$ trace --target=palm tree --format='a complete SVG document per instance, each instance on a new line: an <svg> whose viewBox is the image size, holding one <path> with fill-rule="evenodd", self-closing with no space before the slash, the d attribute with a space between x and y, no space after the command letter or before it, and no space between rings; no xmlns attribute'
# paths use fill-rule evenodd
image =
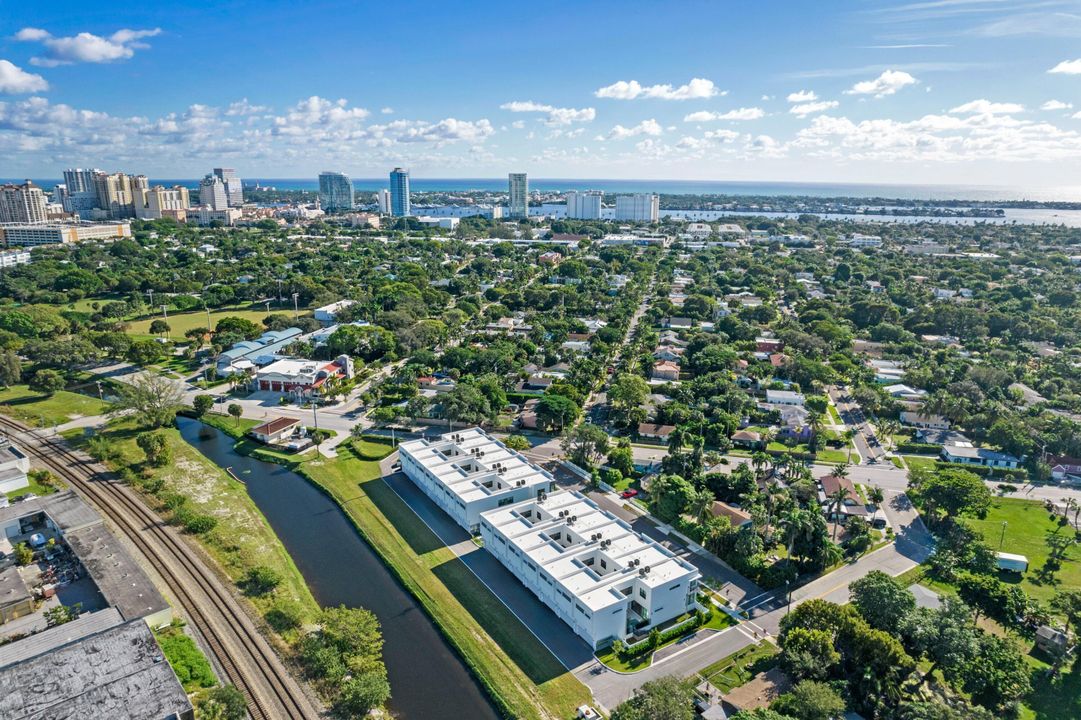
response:
<svg viewBox="0 0 1081 720"><path fill-rule="evenodd" d="M765 503L766 514L765 527L765 536L764 540L767 548L772 546L772 526L773 512L776 506L778 499L783 496L785 491L776 483L770 483L766 485L763 495Z"/></svg>
<svg viewBox="0 0 1081 720"><path fill-rule="evenodd" d="M811 432L811 437L809 438L808 447L811 452L816 452L820 438L821 433L824 427L824 414L812 411L808 413L808 426Z"/></svg>
<svg viewBox="0 0 1081 720"><path fill-rule="evenodd" d="M787 539L787 554L790 561L793 561L793 550L797 539L810 531L813 527L810 514L809 512L797 507L788 511L782 519Z"/></svg>
<svg viewBox="0 0 1081 720"><path fill-rule="evenodd" d="M894 419L887 418L880 420L876 423L880 435L882 435L886 445L887 450L892 450L894 446L894 435L900 431L900 423Z"/></svg>
<svg viewBox="0 0 1081 720"><path fill-rule="evenodd" d="M678 426L669 434L668 448L669 452L673 454L679 452L688 440L688 430L683 426Z"/></svg>
<svg viewBox="0 0 1081 720"><path fill-rule="evenodd" d="M789 453L784 453L775 457L773 462L775 473L780 479L785 479L788 471L792 463L792 459Z"/></svg>
<svg viewBox="0 0 1081 720"><path fill-rule="evenodd" d="M688 505L688 512L699 524L704 525L712 515L712 508L714 500L712 492L708 490L702 490L695 493Z"/></svg>
<svg viewBox="0 0 1081 720"><path fill-rule="evenodd" d="M875 507L874 513L872 519L872 524L876 518L880 505L884 500L884 494L881 488L873 486L870 486L868 493L868 497Z"/></svg>
<svg viewBox="0 0 1081 720"><path fill-rule="evenodd" d="M764 474L762 471L770 466L771 460L770 456L762 451L752 453L751 462L757 476L760 474Z"/></svg>
<svg viewBox="0 0 1081 720"><path fill-rule="evenodd" d="M840 510L846 500L850 497L850 493L846 486L841 485L832 493L827 496L834 517L833 521L834 525L833 540L836 540L837 529L840 522Z"/></svg>
<svg viewBox="0 0 1081 720"><path fill-rule="evenodd" d="M845 462L836 464L832 471L832 475L841 478L847 478L849 474L849 466L847 462Z"/></svg>

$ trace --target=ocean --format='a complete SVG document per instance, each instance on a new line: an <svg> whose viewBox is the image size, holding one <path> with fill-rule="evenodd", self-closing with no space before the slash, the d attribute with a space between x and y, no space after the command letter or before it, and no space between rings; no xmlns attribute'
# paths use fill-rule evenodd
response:
<svg viewBox="0 0 1081 720"><path fill-rule="evenodd" d="M1016 187L972 185L823 183L674 180L567 179L530 177L530 190L559 192L569 190L599 190L606 193L650 192L673 195L686 194L710 194L736 196L797 196L820 197L882 198L909 200L970 200L980 202L1015 200L1081 202L1081 186L1037 187ZM507 192L507 178L424 178L412 177L410 182L412 191L478 191ZM257 178L243 175L245 186L258 184L284 190L318 190L318 183L316 178ZM368 192L389 187L387 178L354 178L355 190ZM151 178L151 184L197 186L198 179ZM61 181L57 179L33 179L35 183L48 188ZM20 178L1 180L5 182L23 182Z"/></svg>

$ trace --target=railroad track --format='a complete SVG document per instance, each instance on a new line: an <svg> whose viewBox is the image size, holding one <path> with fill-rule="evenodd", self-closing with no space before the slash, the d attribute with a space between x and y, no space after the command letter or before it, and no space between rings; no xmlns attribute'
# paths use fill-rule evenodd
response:
<svg viewBox="0 0 1081 720"><path fill-rule="evenodd" d="M46 437L11 419L0 416L0 428L11 437L18 437L27 451L89 500L127 536L166 582L172 595L183 608L232 684L245 696L251 716L256 720L313 719L321 716L237 600L174 528L167 525L126 486L112 478L112 474L90 458L74 451L61 440Z"/></svg>

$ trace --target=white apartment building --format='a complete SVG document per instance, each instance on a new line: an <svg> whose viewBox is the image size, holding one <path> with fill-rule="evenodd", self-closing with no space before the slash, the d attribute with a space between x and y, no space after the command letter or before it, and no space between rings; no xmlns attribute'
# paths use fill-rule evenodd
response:
<svg viewBox="0 0 1081 720"><path fill-rule="evenodd" d="M235 169L229 168L214 168L212 173L224 183L229 207L241 207L243 204L243 193L242 182Z"/></svg>
<svg viewBox="0 0 1081 720"><path fill-rule="evenodd" d="M190 206L190 195L188 189L180 185L168 188L158 185L138 193L135 206L136 216L141 219L160 219L164 217L172 217L180 221L186 219L186 211Z"/></svg>
<svg viewBox="0 0 1081 720"><path fill-rule="evenodd" d="M111 223L31 224L20 224L0 225L0 244L23 246L45 245L71 243L86 240L125 237L131 237L130 223L124 222L113 222Z"/></svg>
<svg viewBox="0 0 1081 720"><path fill-rule="evenodd" d="M879 236L867 235L859 233L854 233L849 236L847 242L850 246L857 247L880 247L882 244L882 238Z"/></svg>
<svg viewBox="0 0 1081 720"><path fill-rule="evenodd" d="M47 207L48 201L45 192L28 180L23 185L9 184L0 185L0 223L43 223L47 221Z"/></svg>
<svg viewBox="0 0 1081 720"><path fill-rule="evenodd" d="M384 188L376 191L376 201L379 214L390 214L391 210L391 198L390 191Z"/></svg>
<svg viewBox="0 0 1081 720"><path fill-rule="evenodd" d="M14 249L10 250L0 251L0 268L8 268L23 264L29 264L31 261L31 255L29 250L21 249Z"/></svg>
<svg viewBox="0 0 1081 720"><path fill-rule="evenodd" d="M508 212L508 217L514 219L520 219L528 217L528 197L529 195L527 173L510 173L508 176L508 189L509 193Z"/></svg>
<svg viewBox="0 0 1081 720"><path fill-rule="evenodd" d="M615 220L639 222L657 222L659 218L659 196L655 194L644 193L616 196Z"/></svg>
<svg viewBox="0 0 1081 720"><path fill-rule="evenodd" d="M471 532L476 532L480 522L480 514L485 511L535 498L540 494L549 492L554 486L554 477L478 427L445 433L437 438L408 441L399 446L402 470L409 478L462 527Z"/></svg>
<svg viewBox="0 0 1081 720"><path fill-rule="evenodd" d="M199 186L199 201L201 205L207 206L212 210L218 211L230 208L229 197L226 184L216 175L211 174L204 177Z"/></svg>
<svg viewBox="0 0 1081 720"><path fill-rule="evenodd" d="M566 202L566 217L573 219L600 219L602 215L602 203L603 193L599 191L570 191L565 194Z"/></svg>
<svg viewBox="0 0 1081 720"><path fill-rule="evenodd" d="M226 226L234 226L242 216L242 211L238 208L224 207L216 210L204 205L190 210L187 214L189 220L194 220L199 226L207 226L216 221L221 223Z"/></svg>
<svg viewBox="0 0 1081 720"><path fill-rule="evenodd" d="M696 596L701 575L696 568L657 543L635 532L627 523L602 509L578 492L561 491L482 513L480 529L486 549L594 649L648 630L696 608Z"/></svg>

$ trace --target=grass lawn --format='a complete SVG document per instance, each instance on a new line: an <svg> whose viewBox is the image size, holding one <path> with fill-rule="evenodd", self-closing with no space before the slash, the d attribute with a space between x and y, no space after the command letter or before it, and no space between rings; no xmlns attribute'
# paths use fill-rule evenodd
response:
<svg viewBox="0 0 1081 720"><path fill-rule="evenodd" d="M816 462L836 464L849 462L851 451L847 449L837 449L828 448L819 450L816 454Z"/></svg>
<svg viewBox="0 0 1081 720"><path fill-rule="evenodd" d="M605 665L620 672L635 672L647 668L651 665L655 653L660 649L676 643L682 640L698 630L704 628L720 631L736 625L736 621L727 613L719 609L714 609L710 620L699 628L689 629L686 633L673 637L662 643L652 650L630 658L623 658L615 654L610 648L603 652L596 653L596 657Z"/></svg>
<svg viewBox="0 0 1081 720"><path fill-rule="evenodd" d="M965 519L969 524L983 534L986 542L998 550L1003 521L1007 523L1001 551L1025 555L1029 561L1029 571L1024 574L1021 585L1028 594L1046 602L1054 593L1057 588L1081 588L1081 547L1075 544L1068 549L1062 567L1052 576L1042 571L1048 557L1047 537L1054 534L1073 534L1069 526L1061 527L1049 517L1041 502L1019 499L997 498L992 502L992 507L985 519Z"/></svg>
<svg viewBox="0 0 1081 720"><path fill-rule="evenodd" d="M170 491L186 496L192 509L216 517L219 524L210 532L196 537L201 545L209 552L232 581L240 585L251 567L264 566L274 569L282 579L277 588L267 595L248 597L262 616L287 608L298 612L305 622L314 618L319 609L303 577L262 514L248 495L243 484L235 480L186 442L174 427L160 430L165 436L173 458L169 465L154 470L154 476L164 481L163 490L156 495L144 494L150 507L160 507L159 497ZM103 434L113 440L121 457L110 463L113 467L132 466L143 462L145 456L135 443L136 431L131 421L122 420L111 423ZM79 429L65 435L76 445L88 440ZM296 629L282 634L288 642L295 638Z"/></svg>
<svg viewBox="0 0 1081 720"><path fill-rule="evenodd" d="M0 390L0 412L11 417L38 427L48 427L65 423L78 417L99 415L106 411L106 406L98 398L66 391L59 391L51 396L43 395L29 389L27 385L19 384Z"/></svg>
<svg viewBox="0 0 1081 720"><path fill-rule="evenodd" d="M889 459L892 464L896 467L900 469L904 469L904 464L901 458L897 456L890 456Z"/></svg>
<svg viewBox="0 0 1081 720"><path fill-rule="evenodd" d="M827 406L830 417L832 421L835 425L844 425L835 406L831 404Z"/></svg>
<svg viewBox="0 0 1081 720"><path fill-rule="evenodd" d="M924 468L927 469L934 470L936 467L937 456L924 456L904 455L904 460L910 469Z"/></svg>
<svg viewBox="0 0 1081 720"><path fill-rule="evenodd" d="M420 602L506 713L515 718L557 719L571 717L576 707L591 700L588 689L580 683L424 524L382 479L378 464L373 458L378 443L364 442L357 451L352 444L340 446L337 459L294 460L292 466L322 487L341 504L360 532Z"/></svg>
<svg viewBox="0 0 1081 720"><path fill-rule="evenodd" d="M21 488L6 494L8 501L32 493L39 497L51 494L67 486L62 481L54 476L53 481L54 485L43 485L35 481L33 477L29 477L29 483L27 487Z"/></svg>
<svg viewBox="0 0 1081 720"><path fill-rule="evenodd" d="M171 329L170 336L174 341L185 341L184 333L192 328L207 327L207 312L202 310L179 313L169 312L168 323ZM216 324L222 318L232 316L248 319L262 327L262 321L267 315L265 308L249 309L248 305L234 309L212 310L210 314L212 322ZM164 319L160 312L151 316L136 320L130 321L127 331L130 335L153 337L150 332L150 325L154 320ZM272 309L272 313L277 312L276 308Z"/></svg>
<svg viewBox="0 0 1081 720"><path fill-rule="evenodd" d="M779 651L777 647L771 643L763 641L757 644L747 647L700 670L698 674L724 693L730 692L734 688L746 683L756 674L772 666Z"/></svg>

